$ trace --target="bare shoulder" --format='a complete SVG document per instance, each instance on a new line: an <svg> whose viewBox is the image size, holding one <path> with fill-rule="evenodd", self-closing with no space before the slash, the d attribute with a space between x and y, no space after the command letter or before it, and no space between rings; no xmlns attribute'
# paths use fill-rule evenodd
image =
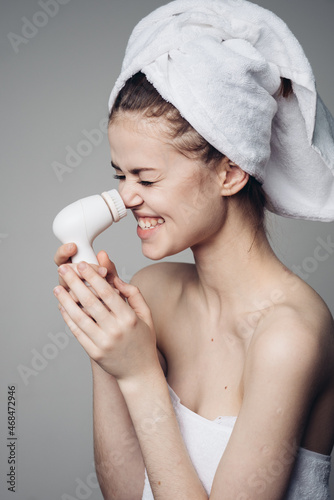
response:
<svg viewBox="0 0 334 500"><path fill-rule="evenodd" d="M301 281L296 291L285 294L285 298L281 303L276 305L262 317L252 339L249 349L248 361L253 366L255 364L288 371L294 374L298 372L310 377L315 376L319 379L325 377L327 380L334 377L333 369L334 363L334 325L333 318L327 306L320 296L307 284Z"/></svg>
<svg viewBox="0 0 334 500"><path fill-rule="evenodd" d="M195 268L194 264L167 262L161 262L146 267L137 272L132 278L131 283L138 287L153 312L159 307L160 315L178 301L187 283L194 278Z"/></svg>
<svg viewBox="0 0 334 500"><path fill-rule="evenodd" d="M297 292L290 296L286 294L284 302L274 305L260 320L250 342L245 362L242 383L244 396L245 408L264 408L263 403L268 411L275 411L287 417L283 422L290 435L298 438L304 447L328 455L333 447L334 437L332 425L334 410L334 328L332 315L323 300L307 285L302 284Z"/></svg>
<svg viewBox="0 0 334 500"><path fill-rule="evenodd" d="M176 278L180 278L176 280L179 282L182 278L194 273L194 264L191 264L179 262L160 262L148 266L136 272L132 279L136 286L140 285L145 285L146 282L150 283L154 283L158 279L163 281L163 283L174 282Z"/></svg>

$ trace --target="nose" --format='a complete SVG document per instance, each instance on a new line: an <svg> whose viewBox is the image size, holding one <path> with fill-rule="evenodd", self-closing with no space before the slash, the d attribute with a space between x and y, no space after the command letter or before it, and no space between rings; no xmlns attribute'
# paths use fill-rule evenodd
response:
<svg viewBox="0 0 334 500"><path fill-rule="evenodd" d="M120 183L118 190L121 196L126 207L130 209L138 206L142 204L143 203L143 199L142 198L139 194L135 183L131 182L131 183L124 180L124 181Z"/></svg>

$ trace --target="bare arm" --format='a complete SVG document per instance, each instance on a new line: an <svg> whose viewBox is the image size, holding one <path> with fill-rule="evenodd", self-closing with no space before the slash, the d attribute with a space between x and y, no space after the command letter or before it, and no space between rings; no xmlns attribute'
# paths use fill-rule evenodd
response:
<svg viewBox="0 0 334 500"><path fill-rule="evenodd" d="M293 313L280 311L276 319L268 318L262 329L251 344L247 358L244 376L244 394L243 403L235 427L217 470L213 484L210 498L225 500L241 500L246 499L255 500L280 500L284 499L298 451L312 405L324 381L323 367L325 359L323 346L319 346L317 339L309 325L303 324Z"/></svg>
<svg viewBox="0 0 334 500"><path fill-rule="evenodd" d="M167 384L162 372L160 373L149 373L138 379L129 381L121 381L120 386L129 409L144 458L153 494L155 500L207 500L208 498L190 459L182 438L169 395Z"/></svg>
<svg viewBox="0 0 334 500"><path fill-rule="evenodd" d="M95 361L91 360L93 381L93 411L94 433L94 450L96 471L103 496L107 500L141 500L144 484L144 464L140 448L128 410L115 378L103 370ZM74 255L76 251L75 246L71 248L64 245L57 250L54 261L59 265L70 262L70 257ZM110 261L106 253L101 251L98 256L100 264L108 270L107 278L111 281L112 275L117 275L115 267ZM66 282L60 279L60 283L66 287Z"/></svg>
<svg viewBox="0 0 334 500"><path fill-rule="evenodd" d="M104 500L141 500L144 484L144 465L140 448L128 410L115 378L107 373L96 363L92 360L93 386L94 443L95 464L97 474Z"/></svg>

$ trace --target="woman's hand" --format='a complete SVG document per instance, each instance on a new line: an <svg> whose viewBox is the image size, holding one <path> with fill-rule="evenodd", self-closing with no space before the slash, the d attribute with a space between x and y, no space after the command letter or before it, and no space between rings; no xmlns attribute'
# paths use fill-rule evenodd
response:
<svg viewBox="0 0 334 500"><path fill-rule="evenodd" d="M97 254L97 258L100 265L91 264L92 267L113 286L113 281L116 276L118 276L117 271L113 262L109 258L105 251L101 251ZM60 246L57 250L55 255L54 260L57 266L59 266L66 263L74 269L76 273L80 276L77 268L77 264L71 264L71 258L76 254L77 250L75 243L69 243ZM59 284L68 290L66 283L59 274ZM78 300L73 291L70 291L70 294L75 301L78 302Z"/></svg>
<svg viewBox="0 0 334 500"><path fill-rule="evenodd" d="M71 257L73 257L77 252L77 248L75 244L73 243L70 243L59 246L54 257L54 262L55 262L57 266L67 263L73 266L76 266L72 264L71 263ZM66 283L60 277L59 282L59 284L65 287L66 287Z"/></svg>
<svg viewBox="0 0 334 500"><path fill-rule="evenodd" d="M78 274L77 268L77 264L72 264L71 259L77 252L77 248L74 242L62 245L58 248L54 257L54 261L58 267L63 264L69 264ZM100 269L99 273L102 277L104 275L109 283L112 284L115 276L118 276L114 263L110 259L105 251L100 251L97 255L97 257L100 267L104 267L107 271ZM60 275L59 284L66 287L66 284ZM98 270L99 266L91 264L94 269Z"/></svg>
<svg viewBox="0 0 334 500"><path fill-rule="evenodd" d="M118 277L115 269L105 252L100 252L99 261L108 272L108 277L113 286L91 266L85 263L77 264L77 270L80 276L73 270L69 264L64 264L59 267L59 275L64 286L57 286L54 293L59 301L62 316L72 332L91 358L95 361L106 371L121 381L145 374L149 371L161 370L156 349L156 340L151 313L143 297L137 287L125 283ZM69 251L62 250L57 252L59 262L69 256ZM88 282L92 289L86 286L82 280Z"/></svg>

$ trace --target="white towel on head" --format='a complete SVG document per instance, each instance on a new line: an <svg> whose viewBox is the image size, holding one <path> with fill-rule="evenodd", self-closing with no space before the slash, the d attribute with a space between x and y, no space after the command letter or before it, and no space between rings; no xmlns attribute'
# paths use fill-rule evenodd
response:
<svg viewBox="0 0 334 500"><path fill-rule="evenodd" d="M110 95L109 110L111 109L119 92L129 78L141 70L164 99L173 104L187 121L210 143L262 183L268 198L270 210L280 215L316 220L334 221L334 120L318 96L311 67L299 43L284 22L273 13L246 0L175 0L151 13L136 26L129 40L120 75ZM287 98L279 97L277 93L281 83L281 76L293 81L293 94Z"/></svg>

